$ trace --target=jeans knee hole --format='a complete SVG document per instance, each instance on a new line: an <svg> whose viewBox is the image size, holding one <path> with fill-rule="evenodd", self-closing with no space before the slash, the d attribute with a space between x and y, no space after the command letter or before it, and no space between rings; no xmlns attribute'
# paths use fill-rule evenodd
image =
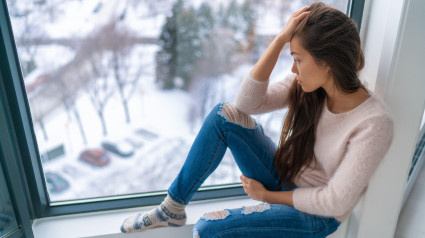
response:
<svg viewBox="0 0 425 238"><path fill-rule="evenodd" d="M226 121L239 125L245 128L253 129L256 127L256 123L254 119L250 116L243 113L238 110L234 105L230 104L223 104L219 111L218 112L219 115L226 119Z"/></svg>
<svg viewBox="0 0 425 238"><path fill-rule="evenodd" d="M242 210L242 214L247 215L256 212L260 213L265 211L271 209L270 205L266 203L262 203L254 206L244 206Z"/></svg>
<svg viewBox="0 0 425 238"><path fill-rule="evenodd" d="M206 221L216 220L220 220L224 219L230 215L230 212L227 210L223 210L219 211L215 211L206 213L200 218Z"/></svg>
<svg viewBox="0 0 425 238"><path fill-rule="evenodd" d="M200 238L200 236L197 230L195 228L193 231L193 238Z"/></svg>

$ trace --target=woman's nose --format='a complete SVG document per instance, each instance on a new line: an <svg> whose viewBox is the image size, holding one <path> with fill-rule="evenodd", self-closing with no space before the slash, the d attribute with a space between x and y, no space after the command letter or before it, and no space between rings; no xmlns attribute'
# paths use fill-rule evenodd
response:
<svg viewBox="0 0 425 238"><path fill-rule="evenodd" d="M293 62L293 64L291 70L293 73L298 74L298 71L296 62Z"/></svg>

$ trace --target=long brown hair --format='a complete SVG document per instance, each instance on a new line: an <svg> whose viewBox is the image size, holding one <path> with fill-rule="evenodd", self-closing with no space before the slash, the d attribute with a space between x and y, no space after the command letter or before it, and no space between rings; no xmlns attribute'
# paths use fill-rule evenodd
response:
<svg viewBox="0 0 425 238"><path fill-rule="evenodd" d="M364 88L358 77L358 72L364 67L364 58L360 44L360 39L357 28L353 20L345 14L338 10L317 1L309 7L310 12L299 24L293 36L299 37L302 46L310 53L317 63L324 64L330 67L334 82L335 87L341 92L345 94L354 92L360 88ZM294 80L289 93L289 99L288 112L285 120L283 124L279 145L274 157L274 161L275 167L280 177L280 182L279 187L285 186L292 186L304 168L314 161L314 148L316 133L316 128L323 109L326 96L325 90L320 88L312 92L307 93L302 90L300 85Z"/></svg>

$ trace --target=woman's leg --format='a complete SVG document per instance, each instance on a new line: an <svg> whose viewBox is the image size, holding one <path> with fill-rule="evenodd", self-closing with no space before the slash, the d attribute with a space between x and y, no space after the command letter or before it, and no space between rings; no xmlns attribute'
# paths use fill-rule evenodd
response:
<svg viewBox="0 0 425 238"><path fill-rule="evenodd" d="M259 180L268 190L276 190L279 180L273 165L273 157L276 150L276 146L264 133L260 125L256 124L253 118L240 112L232 104L218 104L211 112L205 120L191 148L184 164L180 172L170 187L168 193L171 198L181 204L188 204L194 194L206 179L217 167L221 161L227 148L229 148L239 168L245 176Z"/></svg>
<svg viewBox="0 0 425 238"><path fill-rule="evenodd" d="M218 238L232 237L230 238L247 237L259 237L264 238L271 237L300 238L307 237L314 238L325 237L336 230L340 223L333 218L329 218L312 215L300 212L292 207L284 205L269 204L261 203L263 204L236 209L224 210L205 214L195 225L193 229L193 238L209 238L213 237Z"/></svg>
<svg viewBox="0 0 425 238"><path fill-rule="evenodd" d="M186 220L186 216L184 212L184 207L191 199L194 194L210 174L214 171L221 161L227 148L229 147L240 169L245 176L258 180L269 190L276 190L279 180L273 165L273 157L277 146L265 135L261 126L256 124L253 118L238 111L235 107L230 104L219 104L213 109L205 120L191 148L184 164L181 170L168 190L168 196L159 207L145 214L140 214L130 217L124 221L121 230L125 232L141 231L159 226L165 226L169 225L174 226L182 225Z"/></svg>

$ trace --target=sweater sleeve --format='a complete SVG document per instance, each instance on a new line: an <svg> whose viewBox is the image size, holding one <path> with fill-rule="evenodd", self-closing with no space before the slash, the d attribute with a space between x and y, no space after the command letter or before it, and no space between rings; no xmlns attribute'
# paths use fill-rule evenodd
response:
<svg viewBox="0 0 425 238"><path fill-rule="evenodd" d="M286 79L269 85L269 80L262 82L258 81L252 77L250 73L245 77L242 83L237 94L236 98L234 103L237 109L242 112L249 115L255 114L259 114L275 110L279 108L285 107L287 103L289 90L291 85L294 78L293 75L289 75Z"/></svg>
<svg viewBox="0 0 425 238"><path fill-rule="evenodd" d="M348 143L343 160L326 186L306 188L298 188L294 190L293 198L294 206L297 210L304 212L323 216L342 217L354 208L360 198L366 189L369 181L371 177L388 150L392 140L393 134L393 120L387 115L371 118L362 123L353 133Z"/></svg>

